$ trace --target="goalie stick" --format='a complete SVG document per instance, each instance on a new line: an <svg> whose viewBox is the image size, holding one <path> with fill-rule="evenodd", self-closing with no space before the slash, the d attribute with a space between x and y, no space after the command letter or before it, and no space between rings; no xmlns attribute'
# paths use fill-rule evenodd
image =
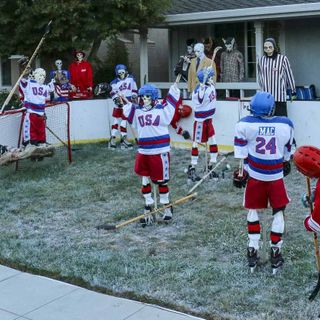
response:
<svg viewBox="0 0 320 320"><path fill-rule="evenodd" d="M41 47L46 37L50 31L50 27L52 22L52 20L50 20L46 27L45 33L44 34L35 50L23 71L15 84L12 88L8 96L4 102L0 111L1 114L6 106L7 106L11 99L21 80L27 71L28 70L31 68L31 65L33 61Z"/></svg>
<svg viewBox="0 0 320 320"><path fill-rule="evenodd" d="M97 226L96 229L101 230L116 230L127 225L140 220L141 218L145 218L146 217L151 216L167 208L180 204L189 200L197 196L197 193L193 193L186 196L176 200L171 203L168 204L154 210L146 214L142 214L116 225L113 225L105 224Z"/></svg>
<svg viewBox="0 0 320 320"><path fill-rule="evenodd" d="M320 289L320 258L319 247L318 236L316 232L313 233L314 237L314 246L316 261L318 276L318 278L317 283L309 297L309 300L312 301L314 300L318 293ZM308 200L310 209L310 215L313 211L313 204L311 198L311 187L310 178L308 177L306 177L307 189Z"/></svg>

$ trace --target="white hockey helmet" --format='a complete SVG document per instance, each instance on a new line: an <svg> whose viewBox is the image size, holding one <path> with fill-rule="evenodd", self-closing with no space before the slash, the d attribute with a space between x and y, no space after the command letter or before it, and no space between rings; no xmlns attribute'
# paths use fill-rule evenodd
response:
<svg viewBox="0 0 320 320"><path fill-rule="evenodd" d="M38 84L43 84L45 81L46 75L46 71L42 68L38 68L34 70L33 75L34 78L36 82L40 83Z"/></svg>

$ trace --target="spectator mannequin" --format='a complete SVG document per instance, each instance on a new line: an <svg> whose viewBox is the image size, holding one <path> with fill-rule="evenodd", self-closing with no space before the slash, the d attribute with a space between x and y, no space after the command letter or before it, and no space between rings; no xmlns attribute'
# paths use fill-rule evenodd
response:
<svg viewBox="0 0 320 320"><path fill-rule="evenodd" d="M237 51L235 39L236 38L230 37L226 39L222 39L224 43L226 49L221 55L220 70L221 68L221 82L239 82L243 80L244 76L244 61L242 53L238 49Z"/></svg>
<svg viewBox="0 0 320 320"><path fill-rule="evenodd" d="M186 42L186 52L184 56L180 56L180 58L177 64L174 69L174 73L176 77L179 74L181 74L181 80L185 82L189 81L188 80L188 72L191 61L191 59L195 57L194 51L195 39L188 39Z"/></svg>
<svg viewBox="0 0 320 320"><path fill-rule="evenodd" d="M70 75L70 79L72 91L70 94L70 98L80 98L84 99L92 97L93 79L92 72L92 68L90 62L84 61L85 53L82 51L76 51L74 56L76 60L70 64L69 69Z"/></svg>
<svg viewBox="0 0 320 320"><path fill-rule="evenodd" d="M267 38L264 42L264 55L259 59L258 66L258 79L261 90L271 93L275 99L275 116L287 116L287 112L286 93L287 89L291 89L292 93L295 94L295 83L293 75L288 58L286 56L279 53L276 44L275 40L272 38Z"/></svg>
<svg viewBox="0 0 320 320"><path fill-rule="evenodd" d="M69 96L69 92L71 88L70 79L70 74L68 70L63 70L62 67L62 60L58 58L55 62L56 70L52 70L50 73L50 79L54 79L55 81L54 101L64 101L68 100Z"/></svg>
<svg viewBox="0 0 320 320"><path fill-rule="evenodd" d="M202 69L212 66L215 75L216 73L216 67L215 63L205 56L204 51L204 45L201 43L197 43L194 47L195 56L197 56L195 58L191 59L191 63L189 68L188 77L188 92L193 92L193 91L199 82L197 75L197 72ZM214 82L216 81L216 77L214 77Z"/></svg>

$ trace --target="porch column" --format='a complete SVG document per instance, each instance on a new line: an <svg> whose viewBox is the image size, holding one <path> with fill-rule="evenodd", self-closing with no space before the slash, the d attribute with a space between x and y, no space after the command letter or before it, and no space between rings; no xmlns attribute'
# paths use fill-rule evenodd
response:
<svg viewBox="0 0 320 320"><path fill-rule="evenodd" d="M263 23L261 22L256 22L254 23L255 33L256 51L256 63L258 63L259 58L262 57L263 53ZM257 67L256 70L256 79L258 79L257 71Z"/></svg>
<svg viewBox="0 0 320 320"><path fill-rule="evenodd" d="M141 86L148 82L148 49L147 45L148 29L144 29L140 30L140 86Z"/></svg>

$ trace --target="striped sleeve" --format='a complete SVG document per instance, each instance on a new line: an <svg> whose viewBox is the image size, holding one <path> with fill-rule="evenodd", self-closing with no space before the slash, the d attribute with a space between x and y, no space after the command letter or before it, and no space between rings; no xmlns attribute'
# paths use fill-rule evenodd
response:
<svg viewBox="0 0 320 320"><path fill-rule="evenodd" d="M245 133L245 129L242 123L240 122L239 121L236 125L235 131L234 144L234 157L237 158L244 159L248 157L248 142Z"/></svg>
<svg viewBox="0 0 320 320"><path fill-rule="evenodd" d="M129 102L123 106L123 114L126 118L129 124L133 124L134 119L135 111L136 110L134 106L131 102Z"/></svg>
<svg viewBox="0 0 320 320"><path fill-rule="evenodd" d="M294 93L296 91L295 87L295 83L292 71L288 58L285 55L284 58L284 66L285 70L286 82L287 88L291 89Z"/></svg>

